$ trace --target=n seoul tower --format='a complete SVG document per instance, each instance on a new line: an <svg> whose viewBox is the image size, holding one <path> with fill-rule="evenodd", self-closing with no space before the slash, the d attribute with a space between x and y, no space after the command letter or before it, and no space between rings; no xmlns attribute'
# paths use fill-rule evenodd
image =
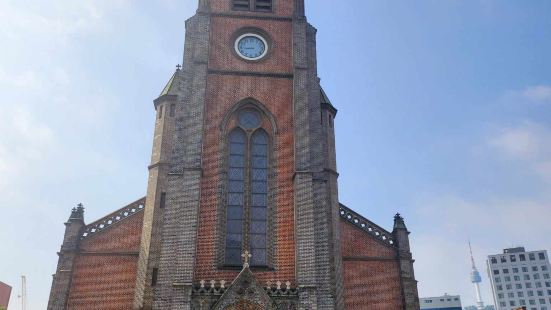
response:
<svg viewBox="0 0 551 310"><path fill-rule="evenodd" d="M470 240L469 242L469 247L471 258L472 268L470 276L471 277L471 281L474 285L476 290L477 299L476 306L478 310L483 310L484 308L484 303L482 300L480 289L481 277L475 265Z"/></svg>

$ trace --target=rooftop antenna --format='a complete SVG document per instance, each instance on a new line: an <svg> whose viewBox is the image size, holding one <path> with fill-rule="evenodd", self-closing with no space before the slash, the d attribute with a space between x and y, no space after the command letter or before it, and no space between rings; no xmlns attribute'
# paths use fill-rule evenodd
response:
<svg viewBox="0 0 551 310"><path fill-rule="evenodd" d="M484 303L482 299L480 288L481 278L480 274L476 267L473 254L470 239L468 243L469 245L470 254L472 267L471 274L471 282L474 284L476 292L477 300L476 304L477 310L483 310L484 308Z"/></svg>

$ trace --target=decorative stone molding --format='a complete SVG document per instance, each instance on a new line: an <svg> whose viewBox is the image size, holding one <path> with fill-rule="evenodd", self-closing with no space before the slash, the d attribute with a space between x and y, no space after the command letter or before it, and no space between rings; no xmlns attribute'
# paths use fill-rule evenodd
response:
<svg viewBox="0 0 551 310"><path fill-rule="evenodd" d="M257 281L255 277L249 268L246 261L244 268L237 277L225 291L219 299L212 309L214 310L237 309L241 309L240 305L244 304L248 305L246 309L277 309L277 305L274 301L261 286Z"/></svg>
<svg viewBox="0 0 551 310"><path fill-rule="evenodd" d="M194 296L222 296L228 288L229 283L223 280L221 281L217 281L213 280L209 281L201 280L200 282L194 285L192 291ZM264 289L269 296L274 297L298 297L298 288L291 286L291 282L288 281L284 283L279 281L273 283L268 281Z"/></svg>
<svg viewBox="0 0 551 310"><path fill-rule="evenodd" d="M391 233L383 229L377 225L363 217L357 213L345 206L340 204L339 212L341 217L350 223L366 232L380 241L384 242L384 243L393 247L397 247Z"/></svg>
<svg viewBox="0 0 551 310"><path fill-rule="evenodd" d="M115 224L120 222L138 213L143 211L145 206L145 197L122 208L107 216L84 227L80 237L80 241L86 239L110 227Z"/></svg>

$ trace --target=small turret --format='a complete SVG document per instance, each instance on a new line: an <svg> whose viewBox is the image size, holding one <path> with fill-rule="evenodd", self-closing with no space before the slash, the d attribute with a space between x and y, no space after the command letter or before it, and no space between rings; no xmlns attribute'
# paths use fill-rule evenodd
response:
<svg viewBox="0 0 551 310"><path fill-rule="evenodd" d="M72 209L71 214L68 220L65 224L66 225L64 239L61 249L61 251L68 251L77 250L78 246L80 234L82 227L85 226L84 221L84 207L82 203L79 203L76 207Z"/></svg>
<svg viewBox="0 0 551 310"><path fill-rule="evenodd" d="M410 249L409 236L410 233L407 228L403 217L399 213L394 216L394 227L392 232L398 251L397 259L399 260L401 283L403 295L404 310L419 310L419 302L417 285L417 281L415 280L413 264L414 262Z"/></svg>
<svg viewBox="0 0 551 310"><path fill-rule="evenodd" d="M63 243L60 249L56 273L53 277L51 292L47 309L66 309L73 269L74 261L79 247L79 243L82 230L85 225L84 220L84 207L81 202L76 207L72 209L71 214L68 220L65 224L65 233Z"/></svg>
<svg viewBox="0 0 551 310"><path fill-rule="evenodd" d="M407 231L407 227L406 227L404 219L400 214L401 213L397 213L394 217L394 230L399 229L403 229Z"/></svg>
<svg viewBox="0 0 551 310"><path fill-rule="evenodd" d="M175 135L177 117L182 115L183 106L181 102L183 71L182 67L179 63L174 72L162 90L158 98L154 100L154 106L157 113L155 121L155 128L148 182L148 187L145 208L138 266L138 274L136 278L136 287L134 299L134 309L150 309L153 303L154 287L147 284L156 282L159 263L158 251L154 250L150 251L151 248L156 249L160 247L161 235L161 223L167 199L168 183L168 175L171 168L173 139Z"/></svg>
<svg viewBox="0 0 551 310"><path fill-rule="evenodd" d="M394 221L393 234L399 250L402 254L400 255L411 256L409 240L409 235L410 233L407 228L405 224L404 218L398 213L394 217Z"/></svg>

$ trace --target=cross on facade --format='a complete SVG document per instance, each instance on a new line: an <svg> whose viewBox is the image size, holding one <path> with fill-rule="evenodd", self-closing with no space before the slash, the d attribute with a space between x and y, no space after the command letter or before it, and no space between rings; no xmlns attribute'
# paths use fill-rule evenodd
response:
<svg viewBox="0 0 551 310"><path fill-rule="evenodd" d="M243 268L248 268L249 266L250 259L252 256L248 250L246 250L241 256L243 257L243 261L244 263Z"/></svg>
<svg viewBox="0 0 551 310"><path fill-rule="evenodd" d="M178 71L179 70L180 70L182 66L179 64L178 63L176 67Z"/></svg>

